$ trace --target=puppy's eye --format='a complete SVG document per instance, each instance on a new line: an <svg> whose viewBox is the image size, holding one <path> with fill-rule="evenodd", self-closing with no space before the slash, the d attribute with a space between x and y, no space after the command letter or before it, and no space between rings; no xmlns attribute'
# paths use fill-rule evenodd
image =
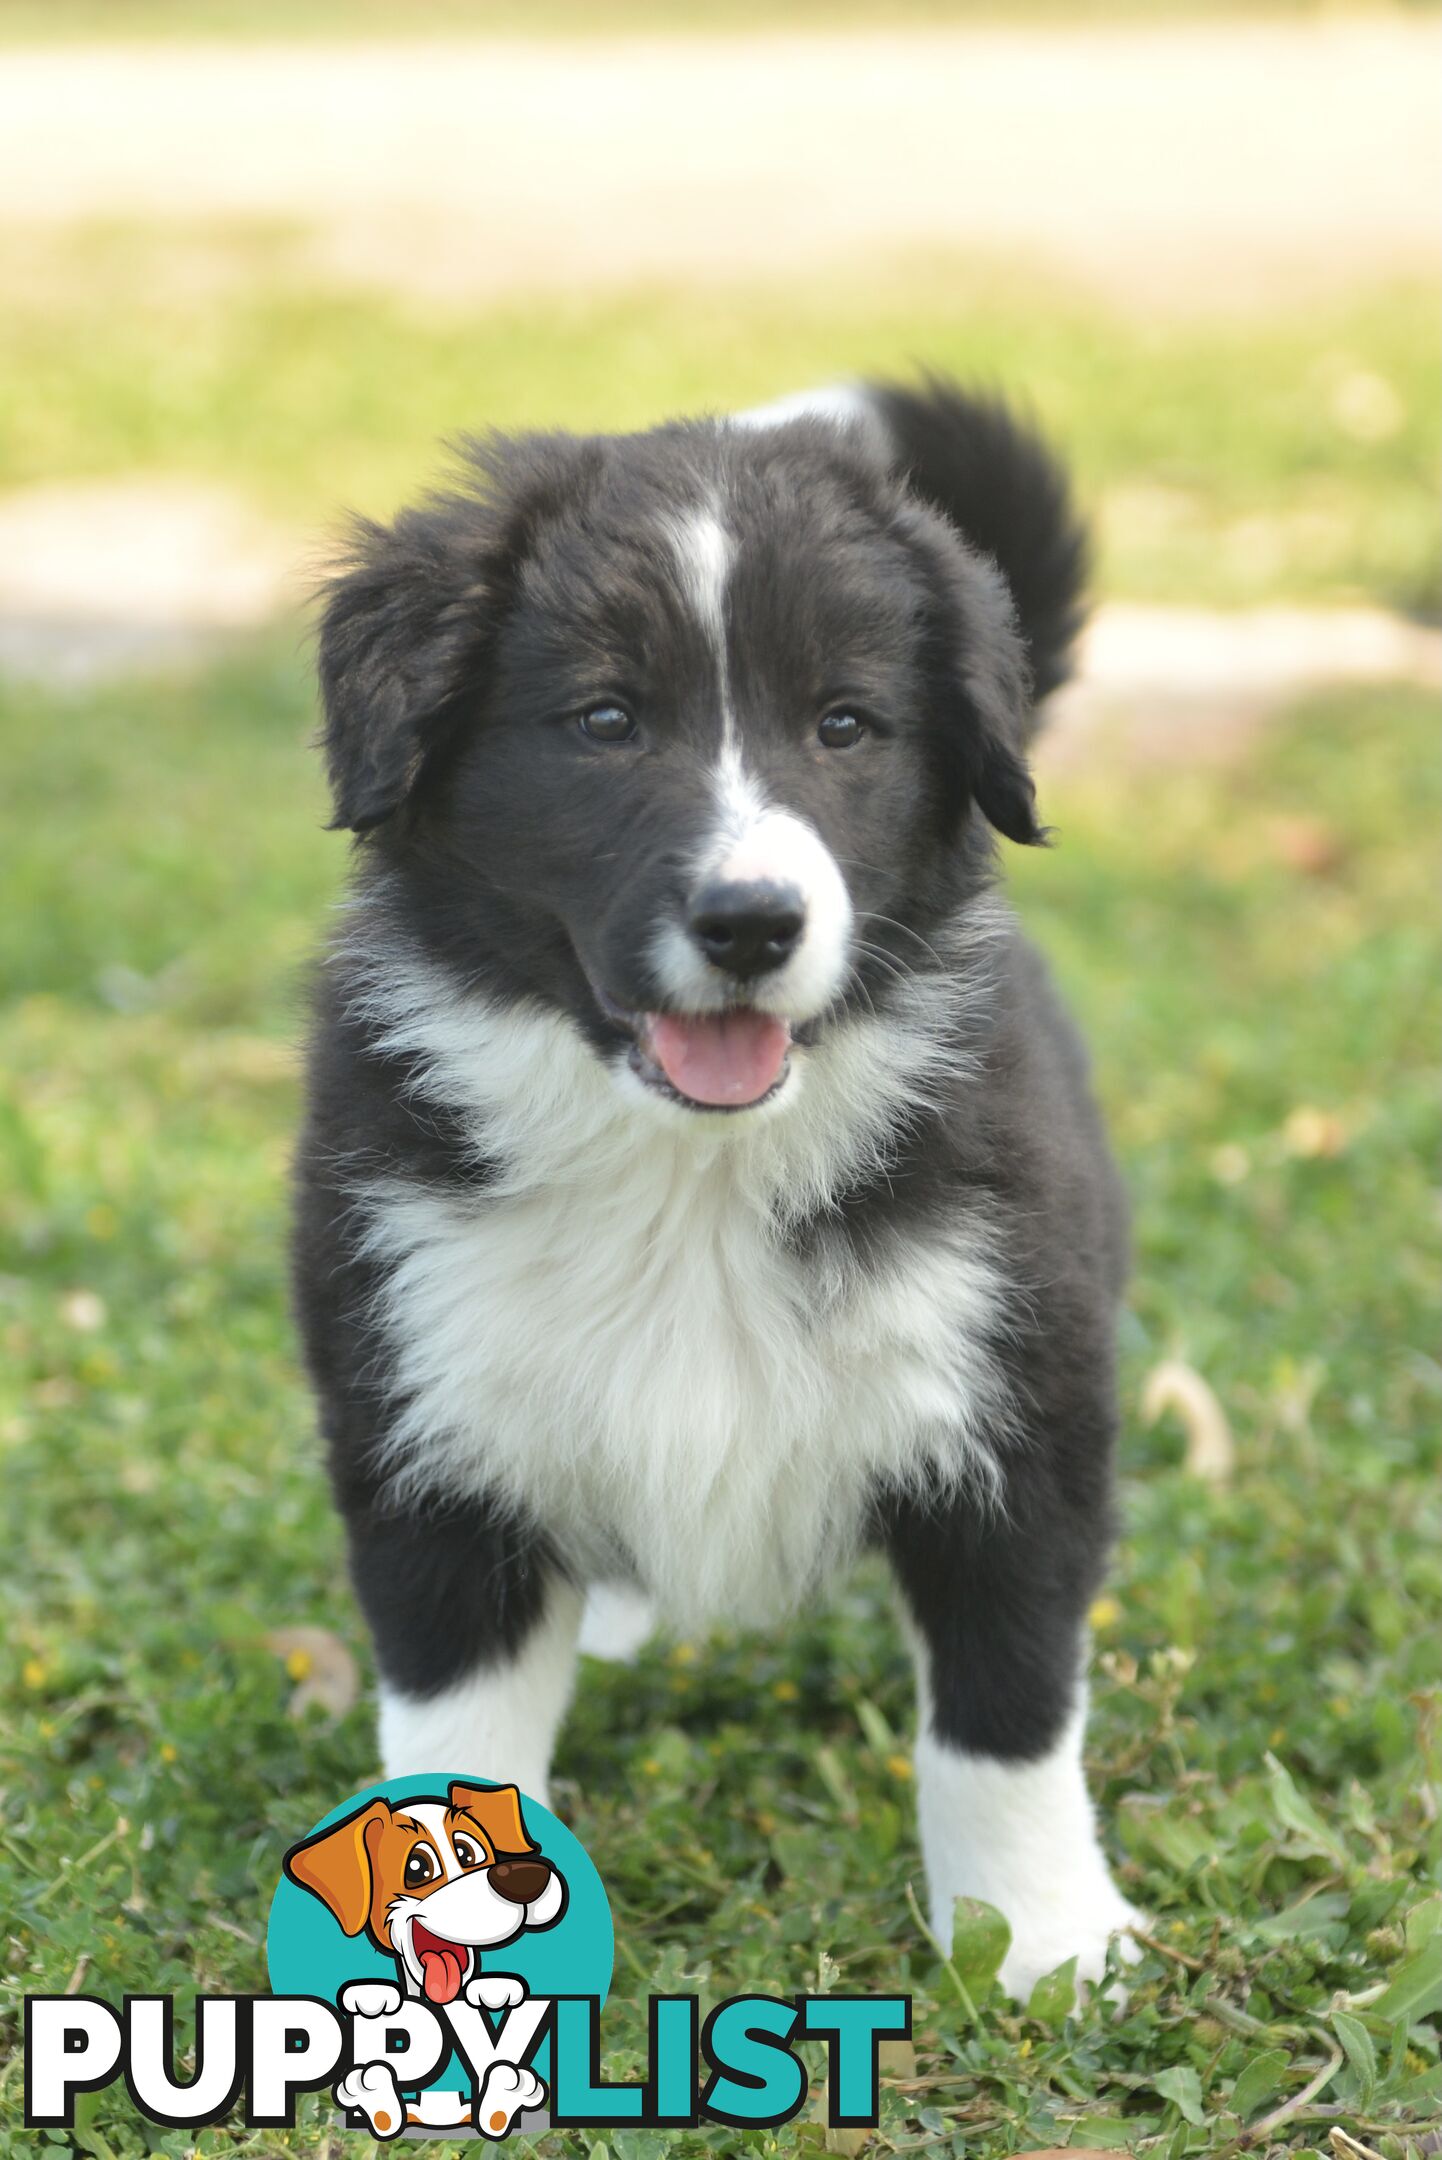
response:
<svg viewBox="0 0 1442 2160"><path fill-rule="evenodd" d="M864 724L854 712L842 710L827 714L819 724L817 732L820 743L825 747L833 749L849 748L858 743L866 732Z"/></svg>
<svg viewBox="0 0 1442 2160"><path fill-rule="evenodd" d="M456 1857L463 1869L468 1869L478 1865L479 1855L475 1847L469 1840L461 1836L454 1836L452 1842Z"/></svg>
<svg viewBox="0 0 1442 2160"><path fill-rule="evenodd" d="M617 704L606 702L591 707L581 714L579 724L582 733L594 742L608 745L626 742L636 735L636 725L629 713Z"/></svg>
<svg viewBox="0 0 1442 2160"><path fill-rule="evenodd" d="M405 1861L404 1880L406 1887L415 1888L433 1880L437 1872L435 1860L429 1849L423 1846L415 1846Z"/></svg>

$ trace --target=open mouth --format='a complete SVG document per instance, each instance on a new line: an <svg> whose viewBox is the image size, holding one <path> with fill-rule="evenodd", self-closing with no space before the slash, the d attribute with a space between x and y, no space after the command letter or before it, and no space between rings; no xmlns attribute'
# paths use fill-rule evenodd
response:
<svg viewBox="0 0 1442 2160"><path fill-rule="evenodd" d="M439 1935L417 1919L412 1924L411 1945L421 1969L423 1993L432 2004L444 2006L456 1998L466 1978L473 1959L473 1951L470 1945L458 1945Z"/></svg>
<svg viewBox="0 0 1442 2160"><path fill-rule="evenodd" d="M702 1014L636 1012L620 1005L593 982L592 988L605 1015L631 1037L630 1068L649 1088L684 1106L700 1110L731 1112L757 1107L779 1091L788 1076L792 1043L803 1039L784 1018L742 1004Z"/></svg>
<svg viewBox="0 0 1442 2160"><path fill-rule="evenodd" d="M691 1107L728 1111L751 1108L767 1100L782 1086L788 1073L792 1034L789 1023L781 1017L743 1006L704 1015L649 1013L636 1017L630 1063L641 1079Z"/></svg>

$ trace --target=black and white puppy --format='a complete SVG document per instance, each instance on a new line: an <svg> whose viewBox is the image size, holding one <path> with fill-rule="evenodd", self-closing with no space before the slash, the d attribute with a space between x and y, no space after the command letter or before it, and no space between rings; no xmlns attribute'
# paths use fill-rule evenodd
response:
<svg viewBox="0 0 1442 2160"><path fill-rule="evenodd" d="M958 1893L993 1901L1014 1929L1003 1978L1017 1992L1073 1953L1090 1976L1133 1915L1107 1873L1083 1776L1085 1631L1111 1534L1115 1314L1125 1266L1124 1212L1073 1029L996 889L996 839L1041 840L1025 753L1036 705L1065 676L1085 548L1062 478L1044 448L997 405L936 385L844 390L746 415L613 438L534 436L475 444L462 487L359 535L326 603L319 659L336 824L359 834L351 893L320 983L298 1176L295 1291L359 1596L376 1637L385 1771L476 1771L543 1798L589 1594L626 1620L643 1599L679 1628L781 1614L864 1547L888 1555L917 1662L919 1813L935 1928L946 1941Z"/></svg>

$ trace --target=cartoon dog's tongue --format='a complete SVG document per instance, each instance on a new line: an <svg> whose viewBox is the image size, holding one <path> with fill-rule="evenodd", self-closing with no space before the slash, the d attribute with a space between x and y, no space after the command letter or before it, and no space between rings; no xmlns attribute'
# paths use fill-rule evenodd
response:
<svg viewBox="0 0 1442 2160"><path fill-rule="evenodd" d="M698 1016L654 1015L649 1020L648 1038L651 1054L677 1092L700 1104L715 1107L741 1106L756 1102L776 1084L790 1045L790 1030L784 1019L748 1009Z"/></svg>
<svg viewBox="0 0 1442 2160"><path fill-rule="evenodd" d="M442 2006L451 2002L459 1993L469 1954L417 1924L413 1936L413 1945L421 1963L424 1994L429 2001Z"/></svg>

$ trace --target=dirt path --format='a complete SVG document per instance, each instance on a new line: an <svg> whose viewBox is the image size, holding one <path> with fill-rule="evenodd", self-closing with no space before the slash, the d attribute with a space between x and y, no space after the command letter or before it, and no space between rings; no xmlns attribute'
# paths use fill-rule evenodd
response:
<svg viewBox="0 0 1442 2160"><path fill-rule="evenodd" d="M1012 31L928 31L621 43L99 48L5 52L0 70L0 216L43 225L97 218L284 217L312 229L318 265L436 297L604 285L651 277L691 280L871 262L900 250L978 249L1063 270L1153 309L1309 292L1345 280L1434 267L1442 140L1434 117L1438 27L1402 17Z"/></svg>

